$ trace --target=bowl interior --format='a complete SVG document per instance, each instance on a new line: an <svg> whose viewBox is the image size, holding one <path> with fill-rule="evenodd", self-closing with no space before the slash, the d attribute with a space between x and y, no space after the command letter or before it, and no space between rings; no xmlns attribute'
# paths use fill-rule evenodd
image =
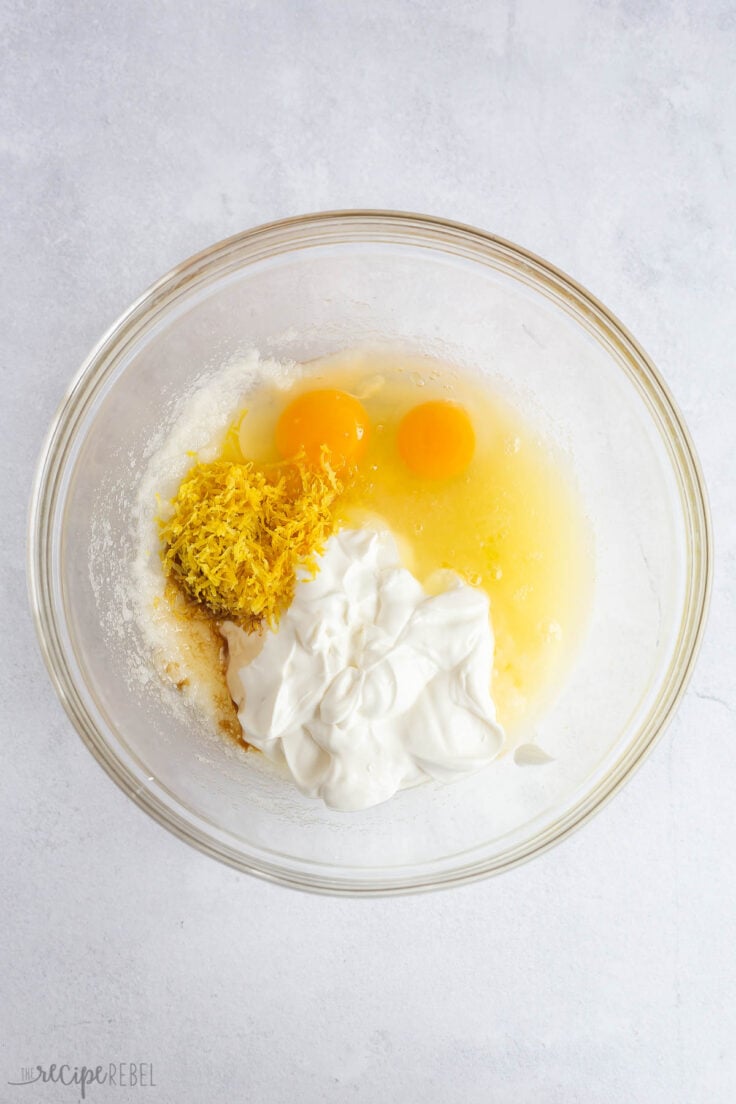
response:
<svg viewBox="0 0 736 1104"><path fill-rule="evenodd" d="M338 891L389 891L449 882L503 868L553 841L602 801L651 743L679 691L692 653L704 597L704 514L698 524L698 476L673 410L636 348L595 303L551 269L507 245L459 229L397 219L347 220L341 228L327 218L242 236L183 266L129 313L96 352L59 418L42 468L34 531L39 616L51 667L77 725L105 766L130 794L170 827L229 862L294 884ZM436 355L483 375L568 455L594 536L595 588L588 628L571 671L533 734L553 762L520 767L510 755L474 777L445 787L430 783L362 813L336 814L303 797L259 756L242 752L183 705L179 694L156 678L129 607L125 585L136 549L132 507L153 446L174 418L182 396L253 347L269 357L300 361L371 343Z"/></svg>

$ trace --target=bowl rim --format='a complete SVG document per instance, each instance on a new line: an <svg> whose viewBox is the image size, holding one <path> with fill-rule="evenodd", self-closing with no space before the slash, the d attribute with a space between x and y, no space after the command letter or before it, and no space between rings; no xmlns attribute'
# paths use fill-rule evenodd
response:
<svg viewBox="0 0 736 1104"><path fill-rule="evenodd" d="M410 212L367 208L316 212L263 223L215 243L178 264L144 291L102 335L71 380L52 420L37 462L28 515L27 576L29 601L41 653L58 698L81 738L100 764L123 791L160 824L197 849L233 867L274 883L313 892L344 896L386 896L413 893L468 883L515 867L561 842L607 804L645 759L667 727L691 677L705 630L713 575L712 524L702 469L689 432L673 397L654 364L627 328L584 286L536 254L501 237L462 222ZM75 440L75 428L112 367L116 351L146 325L146 319L213 273L222 275L222 260L239 250L233 268L300 247L374 240L376 229L392 230L410 246L414 230L444 253L463 252L479 263L504 254L529 272L529 280L539 292L540 277L571 300L597 333L625 353L630 375L668 448L689 530L686 596L678 641L654 702L613 769L538 838L532 838L501 856L444 872L404 878L334 877L285 867L246 855L214 839L164 803L153 788L144 788L101 735L71 676L52 590L49 530L66 453Z"/></svg>

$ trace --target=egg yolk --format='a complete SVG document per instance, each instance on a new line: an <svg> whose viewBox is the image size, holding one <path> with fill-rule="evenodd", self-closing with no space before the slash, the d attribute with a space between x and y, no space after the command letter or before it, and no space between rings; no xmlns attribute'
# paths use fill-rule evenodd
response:
<svg viewBox="0 0 736 1104"><path fill-rule="evenodd" d="M399 452L406 465L417 475L431 479L446 479L461 474L471 462L475 448L475 435L471 421L466 411L459 405L448 401L436 400L416 406L408 412L399 425L397 438Z"/></svg>
<svg viewBox="0 0 736 1104"><path fill-rule="evenodd" d="M276 427L276 445L282 457L290 459L303 452L310 463L317 464L321 462L323 449L328 449L330 462L339 467L356 462L365 450L369 433L369 421L365 409L356 398L340 390L326 389L306 392L295 399L283 410Z"/></svg>

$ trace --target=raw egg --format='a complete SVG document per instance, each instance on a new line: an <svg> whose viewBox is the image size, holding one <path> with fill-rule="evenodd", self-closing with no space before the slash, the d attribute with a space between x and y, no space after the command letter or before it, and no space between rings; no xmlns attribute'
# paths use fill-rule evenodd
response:
<svg viewBox="0 0 736 1104"><path fill-rule="evenodd" d="M415 406L405 415L399 426L397 439L400 455L408 467L417 475L431 479L447 479L460 474L470 465L475 449L475 435L471 421L465 409L460 405L449 401L435 400Z"/></svg>
<svg viewBox="0 0 736 1104"><path fill-rule="evenodd" d="M276 443L279 453L288 460L303 452L310 463L319 464L322 458L323 449L327 449L332 463L339 467L357 462L367 446L369 431L369 419L363 406L359 400L346 392L334 389L309 391L297 397L284 408L276 427Z"/></svg>

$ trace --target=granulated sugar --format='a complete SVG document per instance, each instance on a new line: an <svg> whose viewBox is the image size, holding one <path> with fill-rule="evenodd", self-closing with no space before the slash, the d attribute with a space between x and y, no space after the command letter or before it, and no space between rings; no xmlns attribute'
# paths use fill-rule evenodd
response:
<svg viewBox="0 0 736 1104"><path fill-rule="evenodd" d="M194 704L212 714L213 709L220 716L231 709L221 670L219 637L208 622L193 620L178 614L166 594L167 584L161 565L157 517L164 514L181 481L196 460L206 462L216 458L228 426L247 402L248 395L263 385L286 387L299 377L299 366L261 359L255 350L204 376L177 403L172 415L150 446L150 457L141 478L130 520L135 530L135 554L121 598L121 617L132 617L159 674L178 686Z"/></svg>

